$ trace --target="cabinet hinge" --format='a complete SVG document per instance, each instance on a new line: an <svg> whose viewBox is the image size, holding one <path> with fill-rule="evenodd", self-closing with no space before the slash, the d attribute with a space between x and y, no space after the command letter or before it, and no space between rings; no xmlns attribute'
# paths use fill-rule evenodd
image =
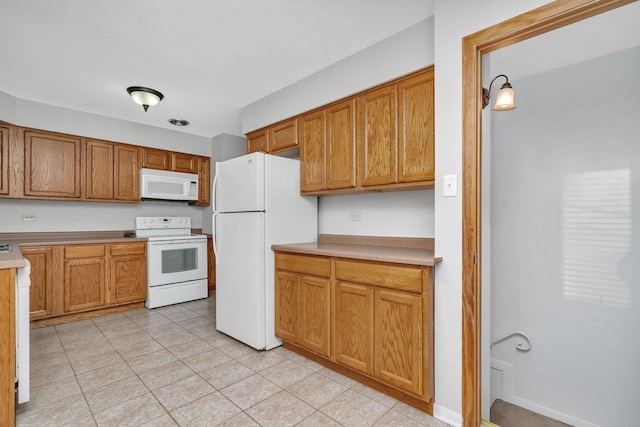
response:
<svg viewBox="0 0 640 427"><path fill-rule="evenodd" d="M477 253L474 253L473 256L473 263L476 264L478 263L478 257Z"/></svg>

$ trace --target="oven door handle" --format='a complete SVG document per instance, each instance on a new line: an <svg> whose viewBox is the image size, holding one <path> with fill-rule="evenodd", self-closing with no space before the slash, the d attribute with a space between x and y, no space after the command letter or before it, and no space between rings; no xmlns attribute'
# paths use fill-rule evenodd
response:
<svg viewBox="0 0 640 427"><path fill-rule="evenodd" d="M204 242L206 242L206 239L202 239L198 240L171 240L153 241L149 241L148 243L153 246L179 245L186 244L198 244Z"/></svg>
<svg viewBox="0 0 640 427"><path fill-rule="evenodd" d="M217 235L216 230L216 226L217 212L214 212L212 218L213 237L212 235L213 250L215 259L215 264L219 266L219 260L218 251L216 243L216 237Z"/></svg>

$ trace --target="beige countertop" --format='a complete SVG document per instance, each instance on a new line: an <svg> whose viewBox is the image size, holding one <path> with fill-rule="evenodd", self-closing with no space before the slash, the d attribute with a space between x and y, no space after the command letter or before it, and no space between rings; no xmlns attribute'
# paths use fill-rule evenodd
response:
<svg viewBox="0 0 640 427"><path fill-rule="evenodd" d="M20 233L0 233L0 242L5 242L20 245L48 245L71 244L88 244L95 243L99 244L140 241L145 242L147 238L136 238L134 231L97 231L93 232L85 231L79 232L42 232ZM133 237L124 237L124 233L133 233Z"/></svg>
<svg viewBox="0 0 640 427"><path fill-rule="evenodd" d="M0 241L0 246L10 245L11 250L7 252L0 252L0 269L5 269L23 267L25 266L25 262L21 252L18 244L2 241Z"/></svg>
<svg viewBox="0 0 640 427"><path fill-rule="evenodd" d="M320 235L319 241L288 244L279 244L271 246L274 251L302 254L327 256L406 264L432 266L441 261L441 257L434 257L434 243L432 238L407 238L362 236Z"/></svg>

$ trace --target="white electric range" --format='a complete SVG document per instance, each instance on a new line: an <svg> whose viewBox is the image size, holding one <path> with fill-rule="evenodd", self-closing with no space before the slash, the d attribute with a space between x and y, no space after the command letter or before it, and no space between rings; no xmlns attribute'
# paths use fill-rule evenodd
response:
<svg viewBox="0 0 640 427"><path fill-rule="evenodd" d="M191 217L136 217L136 237L143 237L148 239L147 248L147 295L145 307L154 308L208 297L207 268L207 236L200 234L191 234Z"/></svg>

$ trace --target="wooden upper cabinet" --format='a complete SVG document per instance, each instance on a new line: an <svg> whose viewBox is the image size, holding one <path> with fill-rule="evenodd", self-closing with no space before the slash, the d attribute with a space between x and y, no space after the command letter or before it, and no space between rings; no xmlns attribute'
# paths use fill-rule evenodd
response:
<svg viewBox="0 0 640 427"><path fill-rule="evenodd" d="M142 148L142 167L147 168L165 170L170 170L172 162L171 161L171 152L163 150L148 148Z"/></svg>
<svg viewBox="0 0 640 427"><path fill-rule="evenodd" d="M266 152L269 150L269 146L268 133L267 129L261 129L247 134L247 153L258 152Z"/></svg>
<svg viewBox="0 0 640 427"><path fill-rule="evenodd" d="M299 117L298 122L298 139L300 142L300 155L301 161L300 188L301 192L307 192L323 190L326 188L325 181L326 174L325 147L325 110L319 110Z"/></svg>
<svg viewBox="0 0 640 427"><path fill-rule="evenodd" d="M179 172L198 174L198 157L191 154L179 153L171 153L171 170Z"/></svg>
<svg viewBox="0 0 640 427"><path fill-rule="evenodd" d="M9 175L10 177L9 168L9 128L4 126L0 126L0 195L8 195L10 190L9 183Z"/></svg>
<svg viewBox="0 0 640 427"><path fill-rule="evenodd" d="M269 128L269 144L268 153L275 153L296 148L298 145L297 120L294 118L275 125L270 127Z"/></svg>
<svg viewBox="0 0 640 427"><path fill-rule="evenodd" d="M359 186L371 186L397 183L397 103L396 84L391 84L358 96L357 103L358 173Z"/></svg>
<svg viewBox="0 0 640 427"><path fill-rule="evenodd" d="M140 201L140 196L139 182L140 180L139 151L138 147L121 144L114 144L114 199L122 201Z"/></svg>
<svg viewBox="0 0 640 427"><path fill-rule="evenodd" d="M82 181L81 176L81 154L82 148L81 139L71 136L43 133L32 131L24 131L24 196L60 198L80 198Z"/></svg>
<svg viewBox="0 0 640 427"><path fill-rule="evenodd" d="M398 121L399 127L398 136L399 140L398 147L398 182L431 181L435 180L434 155L435 138L434 133L434 76L433 67L425 72L402 81L398 85Z"/></svg>
<svg viewBox="0 0 640 427"><path fill-rule="evenodd" d="M210 204L211 194L211 159L208 157L198 157L198 200L195 204L199 206L207 206Z"/></svg>
<svg viewBox="0 0 640 427"><path fill-rule="evenodd" d="M112 143L91 140L87 140L86 145L86 183L87 181L86 196L89 199L102 199L111 200L114 196L114 148Z"/></svg>
<svg viewBox="0 0 640 427"><path fill-rule="evenodd" d="M337 103L327 108L326 113L327 118L326 147L327 166L326 189L335 189L352 188L356 186L356 103L355 99L348 99L348 100Z"/></svg>

